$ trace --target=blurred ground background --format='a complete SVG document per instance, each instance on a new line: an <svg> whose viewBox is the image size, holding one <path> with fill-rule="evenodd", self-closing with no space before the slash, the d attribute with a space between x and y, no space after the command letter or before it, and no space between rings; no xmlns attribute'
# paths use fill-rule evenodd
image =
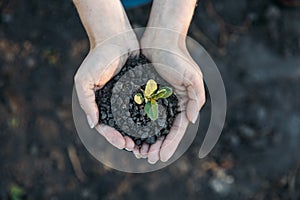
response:
<svg viewBox="0 0 300 200"><path fill-rule="evenodd" d="M0 0L0 183L0 199L6 200L16 196L22 196L18 199L198 199L267 199L300 199L300 152L298 148L300 141L300 19L300 2L296 0L275 0L253 1L247 0L199 1L190 30L190 35L205 47L215 60L224 79L228 97L228 109L225 128L218 143L209 156L202 160L196 158L201 142L201 133L205 132L205 127L200 128L199 135L183 157L170 166L159 171L140 175L123 173L107 168L92 157L81 143L73 123L71 108L71 96L74 74L88 51L88 40L72 2L68 0L39 1L35 0ZM145 6L127 11L132 24L137 27L146 25L151 5ZM201 119L208 121L210 106L208 101L202 113ZM77 160L81 164L82 172L78 168Z"/></svg>

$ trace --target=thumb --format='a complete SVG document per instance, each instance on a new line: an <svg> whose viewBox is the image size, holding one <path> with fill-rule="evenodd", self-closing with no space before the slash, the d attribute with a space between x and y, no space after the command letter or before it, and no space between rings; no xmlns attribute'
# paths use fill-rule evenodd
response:
<svg viewBox="0 0 300 200"><path fill-rule="evenodd" d="M99 113L98 108L95 101L94 85L91 80L91 79L84 77L79 74L75 74L75 86L80 105L86 114L88 123L91 128L94 128L98 123L99 117Z"/></svg>
<svg viewBox="0 0 300 200"><path fill-rule="evenodd" d="M202 76L192 75L194 76L190 79L188 85L187 83L187 88L188 100L186 110L188 120L192 122L193 123L195 123L198 117L200 109L204 105L205 101L205 97L204 84L202 78Z"/></svg>

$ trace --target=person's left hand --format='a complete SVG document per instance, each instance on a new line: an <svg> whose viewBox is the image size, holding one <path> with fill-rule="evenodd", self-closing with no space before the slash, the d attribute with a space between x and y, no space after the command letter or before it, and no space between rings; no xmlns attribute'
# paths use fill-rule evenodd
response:
<svg viewBox="0 0 300 200"><path fill-rule="evenodd" d="M159 138L156 143L150 146L147 144L143 144L140 150L136 146L133 152L137 158L144 158L148 157L148 162L152 164L156 163L159 160L165 162L171 158L183 137L189 123L190 122L195 123L198 117L199 112L205 101L205 94L202 74L199 68L189 54L187 50L184 42L180 42L176 43L167 41L171 38L155 37L155 40L142 39L141 46L143 54L152 62L156 70L160 75L164 79L169 83L170 83L179 99L180 112L175 119L169 134L164 138Z"/></svg>

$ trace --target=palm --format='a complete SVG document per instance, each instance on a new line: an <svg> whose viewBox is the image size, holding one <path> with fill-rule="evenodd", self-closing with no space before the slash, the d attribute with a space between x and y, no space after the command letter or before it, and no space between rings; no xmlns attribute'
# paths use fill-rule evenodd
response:
<svg viewBox="0 0 300 200"><path fill-rule="evenodd" d="M158 152L161 160L166 161L172 156L180 142L190 121L195 121L199 111L204 102L205 97L201 71L186 51L182 51L175 47L172 51L156 50L148 50L144 52L154 65L155 69L160 75L164 79L173 87L175 92L179 99L180 112L177 116L173 124L169 134L161 144L162 145L152 145L149 150L148 155L148 161L153 156L157 156Z"/></svg>
<svg viewBox="0 0 300 200"><path fill-rule="evenodd" d="M128 48L122 47L118 45L112 44L103 45L97 46L93 49L90 52L80 67L76 74L75 79L75 84L80 104L83 109L86 113L91 127L95 127L99 133L103 135L110 143L118 148L124 148L133 149L134 145L133 141L128 137L123 138L123 137L118 131L111 127L107 126L103 124L98 124L99 118L99 113L98 108L95 101L95 95L94 90L103 87L112 77L118 73L126 61L130 53ZM139 48L137 46L134 50Z"/></svg>

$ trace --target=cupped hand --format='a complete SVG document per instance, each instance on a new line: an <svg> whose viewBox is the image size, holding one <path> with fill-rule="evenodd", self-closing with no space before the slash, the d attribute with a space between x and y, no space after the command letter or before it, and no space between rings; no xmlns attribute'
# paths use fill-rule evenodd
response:
<svg viewBox="0 0 300 200"><path fill-rule="evenodd" d="M139 45L134 33L124 33L123 36L116 37L115 39L106 41L96 45L90 51L78 70L75 76L75 86L79 102L87 117L88 124L91 128L95 128L102 135L114 146L120 149L126 148L133 151L134 143L129 137L124 137L115 129L106 125L98 123L99 119L99 112L95 100L95 90L104 86L113 76L117 74L125 63L129 55L133 54L138 55Z"/></svg>
<svg viewBox="0 0 300 200"><path fill-rule="evenodd" d="M189 123L190 122L195 123L198 117L199 112L205 101L205 96L204 85L201 71L186 49L185 41L173 42L170 41L170 37L166 38L161 37L157 37L154 40L142 39L141 46L143 54L150 60L161 77L171 84L179 100L180 113L176 117L169 133L165 138L160 138L154 145L142 147L139 151L135 148L134 153L137 157L141 157L145 158L148 157L148 162L153 164L160 160L164 162L170 159L174 153L183 137Z"/></svg>

